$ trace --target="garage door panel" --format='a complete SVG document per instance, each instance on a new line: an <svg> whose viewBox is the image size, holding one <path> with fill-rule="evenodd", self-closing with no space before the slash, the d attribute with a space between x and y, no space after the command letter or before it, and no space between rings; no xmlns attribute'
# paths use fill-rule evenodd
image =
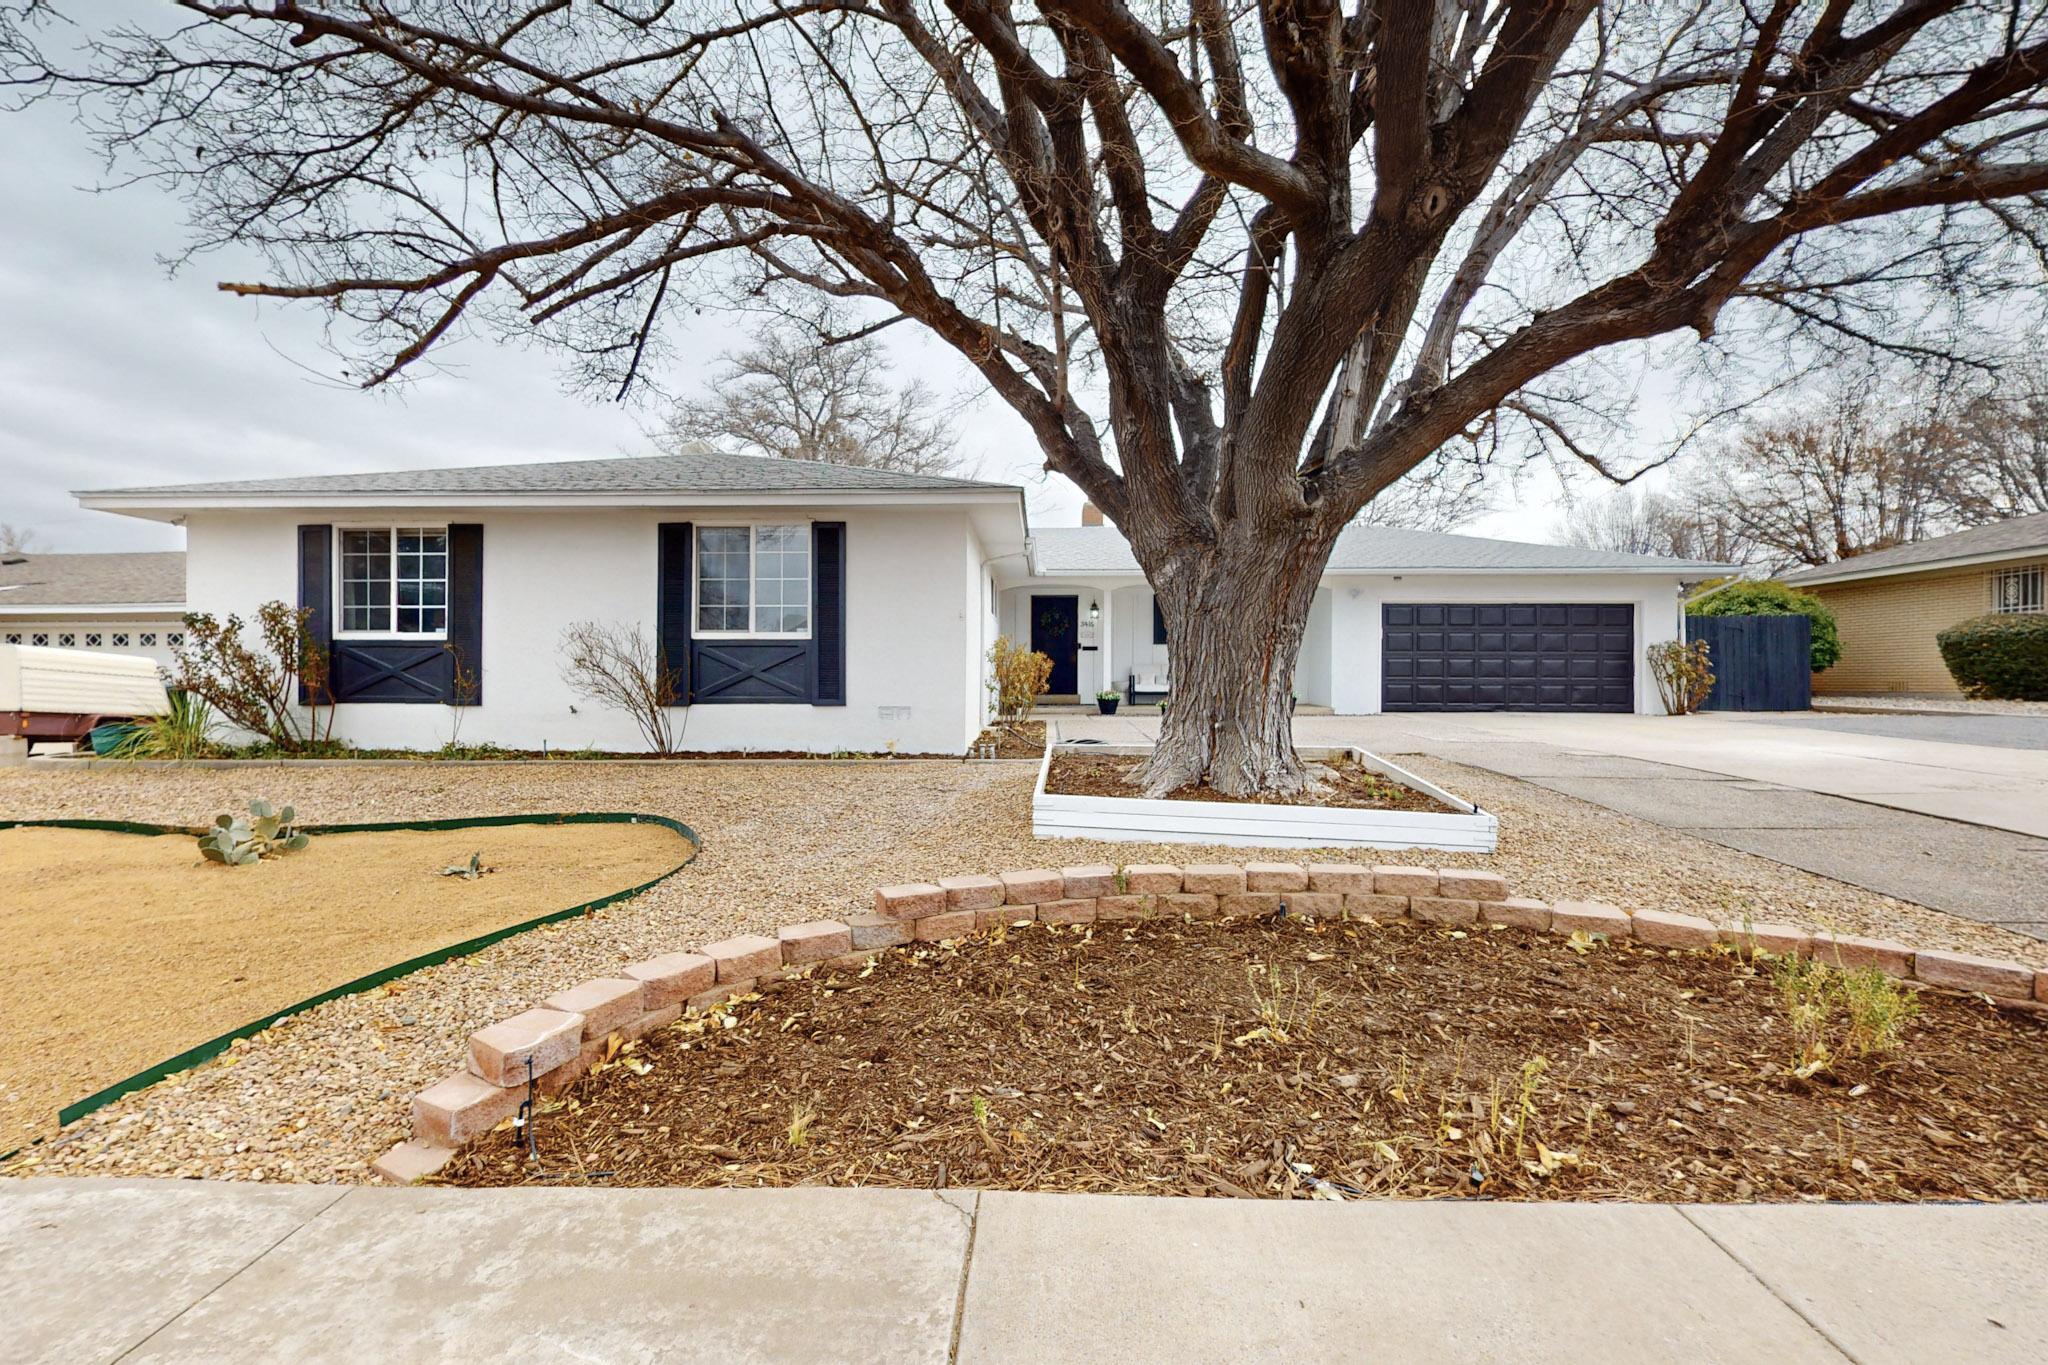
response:
<svg viewBox="0 0 2048 1365"><path fill-rule="evenodd" d="M1387 711L1508 710L1629 712L1634 709L1634 606L1626 603L1512 604L1384 604L1383 609L1382 705Z"/></svg>

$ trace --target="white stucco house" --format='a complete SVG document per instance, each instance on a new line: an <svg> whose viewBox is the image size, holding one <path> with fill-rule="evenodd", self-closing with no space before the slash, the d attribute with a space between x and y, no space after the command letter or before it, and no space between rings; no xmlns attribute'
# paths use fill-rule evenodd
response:
<svg viewBox="0 0 2048 1365"><path fill-rule="evenodd" d="M518 748L640 748L632 720L579 699L559 674L561 634L574 621L642 627L682 675L687 712L677 722L684 749L963 753L987 720L986 653L1001 632L1053 656L1055 694L1082 698L1168 679L1171 656L1135 560L1113 526L1031 530L1021 489L1010 485L695 451L664 456L99 490L77 494L84 507L183 525L190 610L250 616L269 599L301 604L332 654L337 736L368 747L434 748L448 737L457 663L478 680L461 736ZM1726 571L1721 565L1357 526L1341 539L1313 613L1297 685L1301 698L1348 714L1403 709L1656 710L1642 660L1645 647L1678 634L1681 585Z"/></svg>

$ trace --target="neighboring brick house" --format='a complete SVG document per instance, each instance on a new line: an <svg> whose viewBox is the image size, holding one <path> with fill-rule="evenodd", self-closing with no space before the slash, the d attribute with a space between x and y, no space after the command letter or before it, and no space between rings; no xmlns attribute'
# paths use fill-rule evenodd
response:
<svg viewBox="0 0 2048 1365"><path fill-rule="evenodd" d="M1892 693L1954 695L1960 692L1941 659L1935 636L1960 620L1993 612L2042 613L2048 602L2048 512L2015 518L1785 576L1783 582L1821 597L1838 615L1843 659L1828 671L1814 676L1814 692L1822 694Z"/></svg>

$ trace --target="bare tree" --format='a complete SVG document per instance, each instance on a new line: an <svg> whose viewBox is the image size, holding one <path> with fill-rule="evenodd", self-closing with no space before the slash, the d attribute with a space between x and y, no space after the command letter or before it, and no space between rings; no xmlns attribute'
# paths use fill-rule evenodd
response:
<svg viewBox="0 0 2048 1365"><path fill-rule="evenodd" d="M680 702L679 679L649 635L637 625L583 621L570 624L562 634L561 677L576 695L630 715L652 751L665 756L675 752L673 710Z"/></svg>
<svg viewBox="0 0 2048 1365"><path fill-rule="evenodd" d="M1964 405L1952 428L1966 482L1960 494L1958 513L1971 524L2048 512L2048 361L2036 357L2014 366L2000 377L1998 388Z"/></svg>
<svg viewBox="0 0 2048 1365"><path fill-rule="evenodd" d="M15 90L87 99L116 159L184 193L200 249L231 242L267 252L274 278L222 286L237 294L317 301L345 325L363 383L385 383L470 324L538 333L576 356L579 378L623 393L714 280L802 286L912 320L958 350L1031 428L1047 460L1128 533L1176 641L1176 698L1143 779L1153 791L1205 779L1227 793L1297 791L1306 778L1289 739L1289 691L1315 586L1338 533L1377 495L1444 447L1559 449L1592 465L1612 349L1687 330L1707 342L1803 329L1924 348L1920 319L2038 285L2048 238L2048 0L1760 0L1747 6L1682 0L1184 0L1135 9L1121 0L502 0L181 0L182 27L102 33L75 63L37 23L60 0L0 0L0 59Z"/></svg>
<svg viewBox="0 0 2048 1365"><path fill-rule="evenodd" d="M1668 521L1662 496L1654 491L1623 487L1592 498L1577 501L1570 507L1562 528L1564 543L1618 552L1648 555L1669 554Z"/></svg>
<svg viewBox="0 0 2048 1365"><path fill-rule="evenodd" d="M1368 525L1446 533L1494 509L1494 494L1483 465L1437 455L1411 471L1368 502L1355 520Z"/></svg>
<svg viewBox="0 0 2048 1365"><path fill-rule="evenodd" d="M1735 565L1745 564L1757 557L1757 548L1742 528L1724 485L1709 483L1702 475L1702 467L1696 463L1686 466L1668 490L1620 488L1572 503L1559 531L1565 543L1628 553L1665 556Z"/></svg>
<svg viewBox="0 0 2048 1365"><path fill-rule="evenodd" d="M40 552L40 535L31 528L7 523L0 523L0 554L15 556Z"/></svg>
<svg viewBox="0 0 2048 1365"><path fill-rule="evenodd" d="M682 403L669 415L660 438L669 447L699 441L749 454L926 474L944 473L955 467L955 432L935 392L920 380L898 385L889 377L890 360L873 331L852 329L839 310L815 306L756 331L749 346L722 357L723 367L700 397Z"/></svg>
<svg viewBox="0 0 2048 1365"><path fill-rule="evenodd" d="M1966 478L1948 423L1902 412L1882 397L1844 395L1831 409L1808 415L1754 421L1745 425L1726 458L1726 514L1775 566L1820 565L1903 544L1952 529L1960 522L1954 510Z"/></svg>

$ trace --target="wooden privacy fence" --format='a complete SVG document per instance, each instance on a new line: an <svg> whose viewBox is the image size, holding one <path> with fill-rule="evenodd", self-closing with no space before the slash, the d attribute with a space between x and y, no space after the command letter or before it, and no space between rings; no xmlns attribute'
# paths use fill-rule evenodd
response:
<svg viewBox="0 0 2048 1365"><path fill-rule="evenodd" d="M1708 642L1715 683L1701 709L1729 711L1784 711L1809 709L1811 698L1810 648L1811 621L1800 615L1692 616L1686 617L1690 638Z"/></svg>

